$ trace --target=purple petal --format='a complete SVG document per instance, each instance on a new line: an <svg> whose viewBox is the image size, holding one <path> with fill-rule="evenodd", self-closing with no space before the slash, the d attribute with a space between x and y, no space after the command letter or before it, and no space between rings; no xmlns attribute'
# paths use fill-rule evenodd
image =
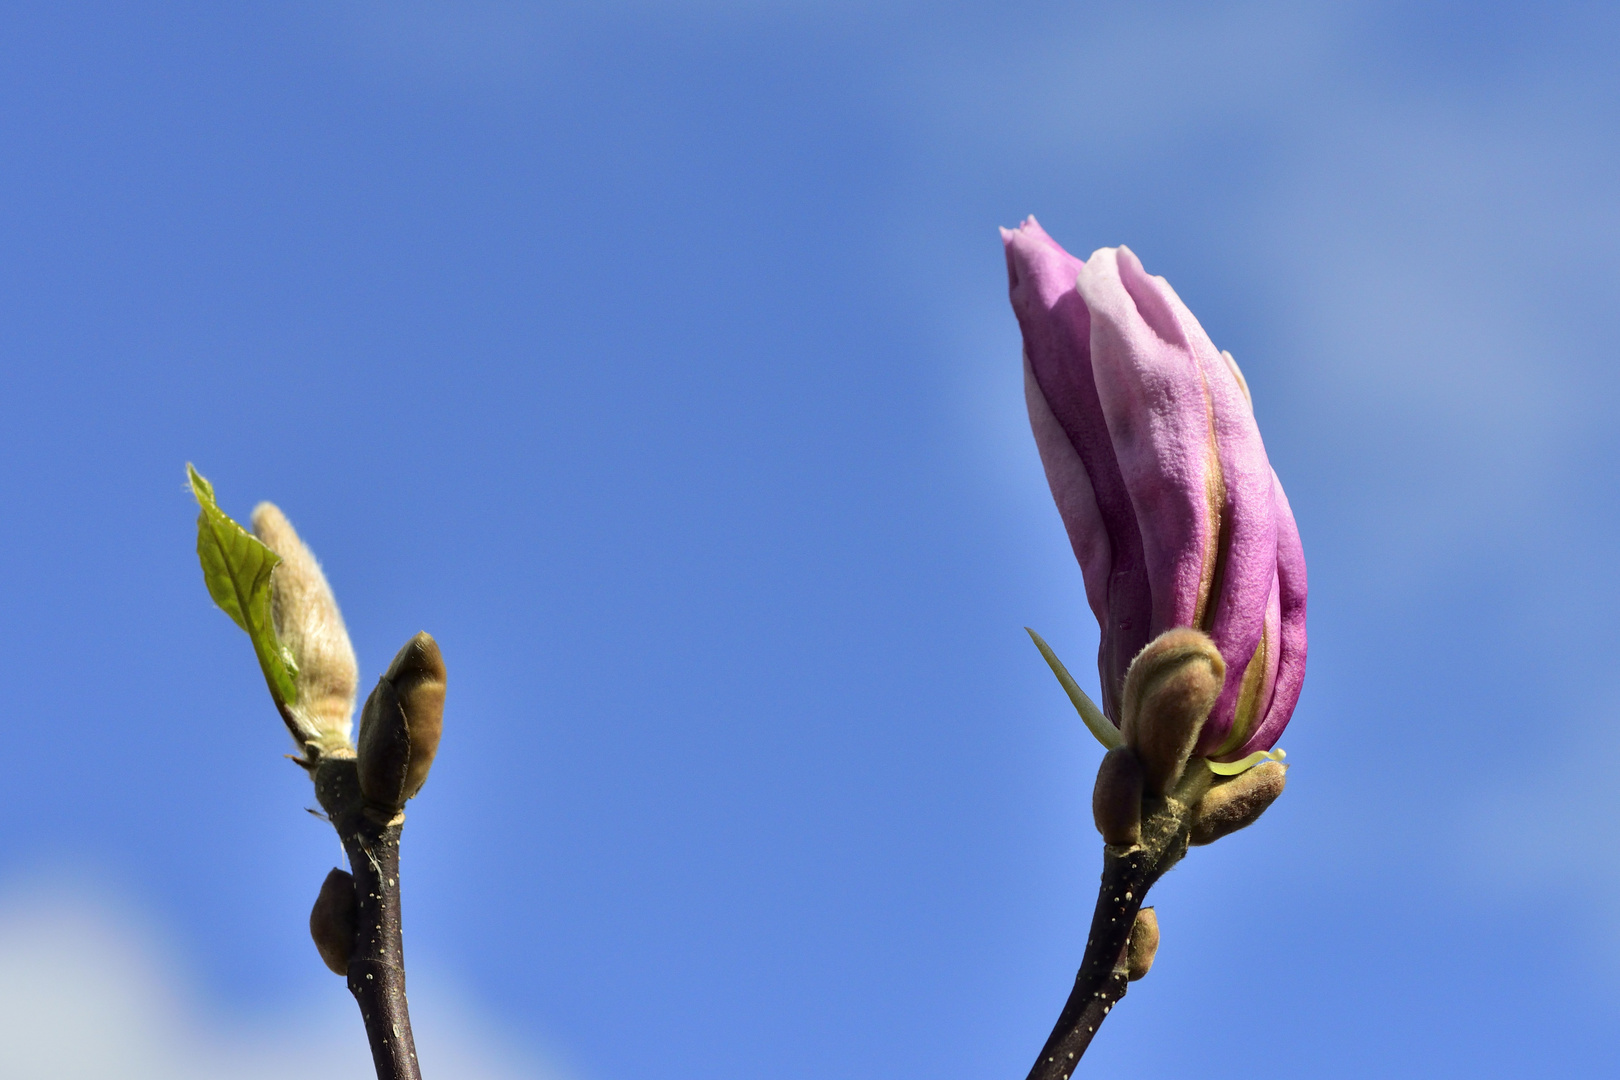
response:
<svg viewBox="0 0 1620 1080"><path fill-rule="evenodd" d="M1307 581L1304 554L1296 523L1281 484L1274 476L1273 483L1278 537L1277 564L1280 604L1279 656L1275 687L1269 707L1255 731L1236 752L1236 756L1272 748L1281 736L1291 717L1301 692L1307 656L1306 614L1307 604Z"/></svg>
<svg viewBox="0 0 1620 1080"><path fill-rule="evenodd" d="M1107 530L1097 506L1093 489L1077 452L1054 415L1039 387L1026 354L1024 365L1026 402L1032 429L1051 492L1070 537L1073 550L1080 565L1089 603L1100 625L1106 625L1108 582L1111 565L1111 549Z"/></svg>
<svg viewBox="0 0 1620 1080"><path fill-rule="evenodd" d="M1100 249L1080 271L1077 286L1091 314L1091 357L1099 400L1140 533L1151 592L1151 635L1176 626L1199 626L1216 558L1219 473L1201 372L1171 305L1126 249Z"/></svg>
<svg viewBox="0 0 1620 1080"><path fill-rule="evenodd" d="M1032 217L1016 230L1003 230L1012 304L1024 338L1026 360L1042 399L1083 465L1092 497L1067 500L1069 507L1094 506L1107 535L1110 564L1105 576L1086 568L1088 599L1099 616L1102 632L1098 660L1104 711L1118 722L1117 703L1127 665L1150 638L1151 596L1136 515L1112 446L1092 372L1090 313L1076 288L1076 277L1085 266L1049 238ZM1069 516L1064 498L1057 499L1075 550L1095 551L1096 518ZM1047 471L1054 489L1068 481Z"/></svg>
<svg viewBox="0 0 1620 1080"><path fill-rule="evenodd" d="M1213 590L1201 624L1220 649L1228 665L1228 681L1205 726L1200 745L1209 746L1233 727L1244 674L1260 644L1276 579L1277 526L1272 473L1246 388L1230 358L1218 351L1202 327L1163 278L1153 278L1177 318L1201 367L1213 425L1221 484L1219 556L1213 579ZM1268 662L1275 663L1274 649Z"/></svg>
<svg viewBox="0 0 1620 1080"><path fill-rule="evenodd" d="M1228 663L1228 682L1205 725L1200 750L1223 743L1233 726L1245 672L1261 642L1275 567L1275 527L1269 464L1245 393L1229 364L1164 278L1149 276L1129 248L1095 252L1078 282L1093 316L1093 352L1106 415L1139 522L1153 595L1153 635L1175 626L1195 626L1210 634Z"/></svg>
<svg viewBox="0 0 1620 1080"><path fill-rule="evenodd" d="M1233 750L1245 742L1267 712L1274 696L1280 657L1281 607L1280 602L1280 583L1274 571L1272 585L1268 595L1262 636L1244 671L1229 678L1228 687L1237 687L1233 714L1220 731L1207 719L1195 753L1219 760L1235 760Z"/></svg>

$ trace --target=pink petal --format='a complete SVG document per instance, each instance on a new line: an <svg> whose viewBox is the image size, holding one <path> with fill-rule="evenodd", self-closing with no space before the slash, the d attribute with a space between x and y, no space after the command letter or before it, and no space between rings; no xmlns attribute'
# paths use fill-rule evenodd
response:
<svg viewBox="0 0 1620 1080"><path fill-rule="evenodd" d="M1280 481L1273 476L1273 482L1278 536L1277 565L1280 601L1280 647L1275 688L1269 708L1255 731L1237 752L1237 756L1272 748L1281 736L1291 717L1301 692L1307 656L1306 614L1307 604L1307 578L1303 549L1296 523Z"/></svg>
<svg viewBox="0 0 1620 1080"><path fill-rule="evenodd" d="M1070 537L1073 550L1080 565L1089 603L1100 625L1106 625L1107 615L1108 578L1112 567L1110 541L1083 463L1046 401L1035 378L1026 354L1024 365L1026 402L1033 432L1052 495Z"/></svg>
<svg viewBox="0 0 1620 1080"><path fill-rule="evenodd" d="M1015 230L1003 230L1009 272L1011 300L1023 334L1027 364L1042 398L1085 469L1091 498L1057 499L1075 550L1096 551L1097 518L1069 516L1075 508L1094 506L1108 540L1109 570L1083 566L1090 603L1102 626L1099 666L1104 710L1117 721L1117 700L1129 662L1150 638L1151 597L1136 516L1109 437L1092 371L1090 315L1076 288L1076 278L1085 265L1063 250L1031 218ZM1052 476L1049 465L1048 477L1054 488L1069 481L1063 476Z"/></svg>

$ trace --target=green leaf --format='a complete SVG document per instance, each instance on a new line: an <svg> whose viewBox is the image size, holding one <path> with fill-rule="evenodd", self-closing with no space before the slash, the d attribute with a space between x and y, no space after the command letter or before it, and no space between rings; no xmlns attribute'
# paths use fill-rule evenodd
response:
<svg viewBox="0 0 1620 1080"><path fill-rule="evenodd" d="M187 471L193 493L199 505L197 550L209 595L249 636L271 693L280 705L291 707L297 703L296 663L275 634L271 610L271 574L281 558L217 507L212 485L188 463Z"/></svg>
<svg viewBox="0 0 1620 1080"><path fill-rule="evenodd" d="M1124 746L1123 736L1098 707L1082 690L1061 661L1041 636L1032 629L1025 627L1026 631L1047 662L1089 730L1106 749L1112 750Z"/></svg>

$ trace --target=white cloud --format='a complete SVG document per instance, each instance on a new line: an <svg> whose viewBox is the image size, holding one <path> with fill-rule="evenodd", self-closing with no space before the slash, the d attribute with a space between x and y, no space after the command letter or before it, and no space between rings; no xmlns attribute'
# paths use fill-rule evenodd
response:
<svg viewBox="0 0 1620 1080"><path fill-rule="evenodd" d="M373 1074L357 1010L334 977L332 994L245 1019L226 1020L205 1008L162 954L157 937L126 912L119 911L82 886L54 884L27 888L0 900L0 1075L10 1080L205 1080L348 1080ZM419 1055L428 1074L468 1080L556 1080L560 1072L524 1058L442 985L415 973L411 993Z"/></svg>

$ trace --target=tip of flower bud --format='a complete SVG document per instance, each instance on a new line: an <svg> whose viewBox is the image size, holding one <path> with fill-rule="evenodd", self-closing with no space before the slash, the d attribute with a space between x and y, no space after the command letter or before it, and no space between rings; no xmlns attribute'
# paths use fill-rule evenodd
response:
<svg viewBox="0 0 1620 1080"><path fill-rule="evenodd" d="M1151 969L1160 940L1160 932L1154 908L1146 907L1139 910L1132 928L1127 946L1126 963L1128 981L1135 981L1144 977Z"/></svg>
<svg viewBox="0 0 1620 1080"><path fill-rule="evenodd" d="M1122 696L1121 729L1126 744L1135 750L1142 765L1146 791L1162 796L1181 776L1204 722L1223 687L1226 668L1218 648L1208 636L1193 628L1177 627L1163 633L1142 649L1127 670Z"/></svg>
<svg viewBox="0 0 1620 1080"><path fill-rule="evenodd" d="M417 634L398 652L384 676L398 687L410 683L445 683L447 673L440 649L431 635L424 631Z"/></svg>
<svg viewBox="0 0 1620 1080"><path fill-rule="evenodd" d="M1210 788L1199 801L1193 811L1189 843L1194 846L1207 844L1254 823L1281 794L1285 786L1287 766L1277 761L1267 761Z"/></svg>
<svg viewBox="0 0 1620 1080"><path fill-rule="evenodd" d="M310 914L309 924L311 936L323 961L330 970L341 976L347 973L356 934L356 903L352 877L348 872L335 868L325 878Z"/></svg>
<svg viewBox="0 0 1620 1080"><path fill-rule="evenodd" d="M1122 747L1108 751L1100 764L1093 794L1093 810L1096 827L1107 845L1132 846L1141 841L1141 805L1143 790L1143 777L1140 763L1130 749Z"/></svg>

